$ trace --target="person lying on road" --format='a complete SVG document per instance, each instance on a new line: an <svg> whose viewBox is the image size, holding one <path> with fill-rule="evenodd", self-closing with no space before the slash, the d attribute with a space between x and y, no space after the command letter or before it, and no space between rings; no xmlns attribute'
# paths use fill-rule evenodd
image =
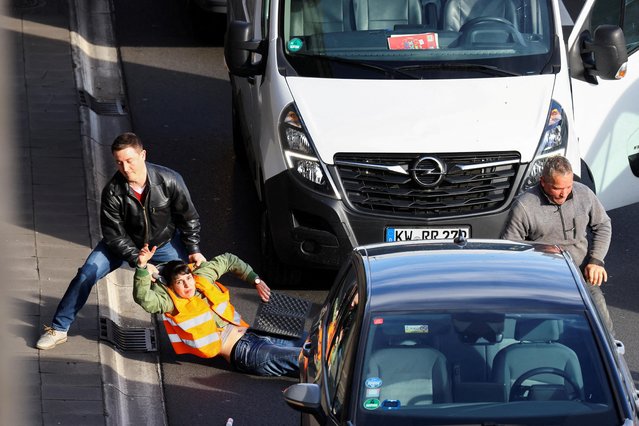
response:
<svg viewBox="0 0 639 426"><path fill-rule="evenodd" d="M299 370L298 359L302 342L298 340L286 339L251 329L231 303L229 290L216 280L229 271L255 287L262 301L268 302L271 292L266 283L260 279L250 266L233 254L226 253L201 263L199 267L178 260L169 262L162 268L161 275L166 284L154 280L146 267L157 248L146 245L140 250L134 277L133 298L146 312L162 314L162 320L176 354L191 354L204 358L223 356L237 371L263 376L296 376Z"/></svg>

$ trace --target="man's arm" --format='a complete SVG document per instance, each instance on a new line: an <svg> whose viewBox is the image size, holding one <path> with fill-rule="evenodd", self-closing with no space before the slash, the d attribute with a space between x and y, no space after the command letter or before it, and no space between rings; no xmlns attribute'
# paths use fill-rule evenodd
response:
<svg viewBox="0 0 639 426"><path fill-rule="evenodd" d="M134 276L133 295L134 301L146 311L153 314L158 313L172 312L175 307L173 302L167 291L159 284L152 284L151 280L151 276L146 268L137 267Z"/></svg>
<svg viewBox="0 0 639 426"><path fill-rule="evenodd" d="M591 206L589 227L592 235L588 250L588 258L586 266L584 268L584 279L593 285L599 286L607 281L607 272L604 266L604 259L608 251L610 245L612 233L611 221L603 206L594 193L590 189L586 189L591 200Z"/></svg>
<svg viewBox="0 0 639 426"><path fill-rule="evenodd" d="M119 199L110 193L110 188L108 185L103 190L101 200L100 222L104 241L112 252L116 253L133 267L135 264L137 257L139 251L123 226L124 220L121 214L122 206Z"/></svg>
<svg viewBox="0 0 639 426"><path fill-rule="evenodd" d="M255 280L258 276L249 265L236 256L230 253L225 253L215 257L209 261L202 263L199 268L195 269L193 273L204 277L213 282L218 280L223 275L229 271L244 281L253 285L255 284Z"/></svg>
<svg viewBox="0 0 639 426"><path fill-rule="evenodd" d="M603 266L605 257L606 256L610 245L612 233L611 221L603 206L596 196L592 191L588 190L589 195L592 201L589 226L592 234L592 241L589 247L589 258L588 263L594 263Z"/></svg>
<svg viewBox="0 0 639 426"><path fill-rule="evenodd" d="M508 217L500 238L516 241L525 241L529 235L528 222L525 210L519 201L515 199L509 213Z"/></svg>

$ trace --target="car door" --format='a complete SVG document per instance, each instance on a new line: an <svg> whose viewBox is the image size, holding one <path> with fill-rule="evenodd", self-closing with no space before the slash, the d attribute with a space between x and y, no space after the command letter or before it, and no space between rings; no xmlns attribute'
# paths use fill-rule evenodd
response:
<svg viewBox="0 0 639 426"><path fill-rule="evenodd" d="M626 76L620 80L603 80L598 77L598 84L592 84L576 78L572 78L575 124L581 156L591 170L597 194L603 204L608 210L634 203L639 201L639 101L639 21L639 0L596 0L590 19L585 28L592 33L599 25L606 24L618 25L623 28L629 57ZM582 28L575 27L574 31L582 32ZM571 40L577 35L572 33Z"/></svg>
<svg viewBox="0 0 639 426"><path fill-rule="evenodd" d="M339 315L332 341L327 349L326 362L328 401L330 409L330 417L335 424L341 424L343 419L348 416L347 409L348 399L354 395L350 390L352 365L357 338L357 319L358 297L357 290L355 286L345 300Z"/></svg>
<svg viewBox="0 0 639 426"><path fill-rule="evenodd" d="M244 148L248 155L248 159L251 164L251 170L255 170L254 165L256 160L254 145L259 142L259 132L261 120L259 104L260 100L260 89L263 76L258 74L246 77L236 76L231 76L233 95L232 105L234 118L234 131L240 132ZM233 6L229 9L229 22L233 20L248 22L251 26L253 40L261 40L266 38L268 23L268 16L269 0L229 0ZM251 63L258 64L262 59L261 54L251 53Z"/></svg>

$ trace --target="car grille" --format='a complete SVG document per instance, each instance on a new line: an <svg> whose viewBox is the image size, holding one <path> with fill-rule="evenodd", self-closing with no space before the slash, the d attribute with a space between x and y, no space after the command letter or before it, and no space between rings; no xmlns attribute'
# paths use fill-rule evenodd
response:
<svg viewBox="0 0 639 426"><path fill-rule="evenodd" d="M425 154L388 155L384 154L340 154L335 155L335 164L347 198L350 203L356 210L367 213L386 214L398 216L430 218L482 213L498 209L503 206L513 189L521 157L517 153ZM439 169L443 169L442 173L438 174Z"/></svg>

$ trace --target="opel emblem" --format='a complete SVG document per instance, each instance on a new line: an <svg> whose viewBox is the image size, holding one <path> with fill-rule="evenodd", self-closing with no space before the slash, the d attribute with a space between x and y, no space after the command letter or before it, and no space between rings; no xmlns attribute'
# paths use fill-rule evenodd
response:
<svg viewBox="0 0 639 426"><path fill-rule="evenodd" d="M443 179L446 174L446 165L438 158L427 156L425 156L418 159L411 170L411 175L414 181L421 186L428 188L436 187Z"/></svg>

